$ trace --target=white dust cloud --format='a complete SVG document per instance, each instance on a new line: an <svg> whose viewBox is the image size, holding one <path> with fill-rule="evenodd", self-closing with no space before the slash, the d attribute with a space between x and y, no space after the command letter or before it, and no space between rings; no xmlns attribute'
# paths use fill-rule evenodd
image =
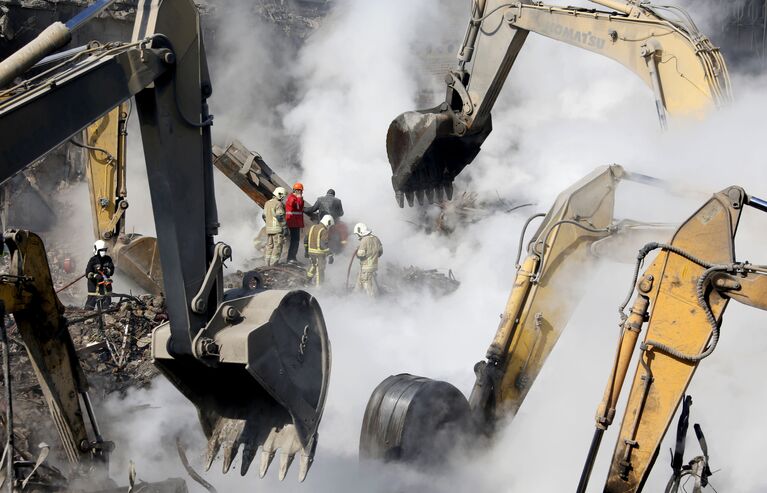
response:
<svg viewBox="0 0 767 493"><path fill-rule="evenodd" d="M440 11L440 2L378 1L337 1L333 12L296 57L297 102L284 113L283 124L297 147L309 200L335 187L351 222L364 219L383 240L386 261L452 268L463 283L457 292L438 300L419 292L376 302L318 291L333 346L331 386L314 466L303 486L295 483L295 466L284 483L276 482L276 469L262 482L253 471L247 478L213 473L206 475L222 492L262 488L266 491L565 491L575 489L593 430L593 417L607 378L618 334L616 309L629 286L632 265L605 264L575 288L584 290L582 301L515 419L499 433L495 446L462 460L437 476L357 464L356 449L363 411L371 390L388 375L405 371L449 381L468 394L473 381L472 365L484 356L513 281L515 248L521 224L531 209L512 215L496 215L451 238L420 233L408 223L417 212L395 206L383 141L387 126L398 113L415 108L416 85L414 47L423 39L445 34L429 28ZM558 193L597 166L617 162L629 169L711 192L738 183L757 196L766 196L763 162L755 135L762 134L762 114L767 106L763 77L734 77L737 102L702 122L676 122L665 134L659 130L651 92L633 74L611 61L531 34L509 78L493 113L495 129L478 157L459 180L457 189L471 181L472 189L537 203L535 210L545 212ZM709 442L713 469L722 469L710 479L720 491L762 491L767 485L759 472L759 446L767 437L758 415L764 400L758 376L764 369L760 356L767 347L764 313L732 305L726 316L718 351L702 363L690 389L694 401L691 420L702 424ZM163 410L174 405L185 419L146 418L140 421L147 436L122 436L126 456L141 457L144 451L162 446L155 438L183 429L191 443L203 443L189 403L162 383L156 393L144 396L148 403L161 398ZM692 213L700 201L669 199L635 185L619 189L618 216L639 219L678 221ZM764 262L765 217L747 210L738 247L741 257ZM219 194L223 241L245 243L254 229L243 233L223 228L243 215L233 192ZM604 439L589 491L601 491L619 423L618 419ZM663 446L646 490L658 491L668 479L670 432ZM156 468L151 455L137 460L140 473L159 479L179 463ZM328 269L335 285L345 276L346 258ZM215 102L230 82L213 70ZM250 134L237 136L247 144L269 146ZM258 84L241 96L247 101L258 101ZM698 453L690 432L688 451ZM244 24L257 32L260 20ZM239 78L233 67L225 77Z"/></svg>

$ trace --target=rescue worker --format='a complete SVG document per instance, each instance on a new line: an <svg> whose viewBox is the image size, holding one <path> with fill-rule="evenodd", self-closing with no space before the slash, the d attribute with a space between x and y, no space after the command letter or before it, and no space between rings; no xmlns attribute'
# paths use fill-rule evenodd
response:
<svg viewBox="0 0 767 493"><path fill-rule="evenodd" d="M356 287L356 291L364 290L370 297L374 297L378 295L378 286L376 281L376 277L378 268L378 260L383 254L383 247L380 241L364 223L357 223L354 227L353 232L358 236L360 243L355 254L360 261L360 269Z"/></svg>
<svg viewBox="0 0 767 493"><path fill-rule="evenodd" d="M282 187L277 187L274 191L273 198L266 202L262 216L265 222L265 228L267 236L267 240L265 252L265 257L266 265L269 266L278 263L282 255L284 241L287 229L285 213L285 207L282 201L286 195L286 190Z"/></svg>
<svg viewBox="0 0 767 493"><path fill-rule="evenodd" d="M313 280L315 285L319 286L324 282L326 263L334 264L334 257L328 248L329 233L329 229L333 226L334 222L332 215L325 215L322 219L319 224L312 225L304 239L305 254L310 260L311 265L307 271L307 277Z"/></svg>
<svg viewBox="0 0 767 493"><path fill-rule="evenodd" d="M98 240L94 242L94 254L89 260L86 267L86 275L88 287L88 296L85 304L85 308L90 309L95 309L98 303L104 309L111 303L112 281L111 278L114 272L114 264L112 259L107 253L107 244L102 240Z"/></svg>
<svg viewBox="0 0 767 493"><path fill-rule="evenodd" d="M326 215L332 216L334 222L338 222L339 218L343 216L344 213L341 200L335 197L335 189L329 189L325 196L319 197L317 199L313 206L307 208L305 212L308 214L318 213L318 217L322 218Z"/></svg>
<svg viewBox="0 0 767 493"><path fill-rule="evenodd" d="M288 263L298 264L297 255L301 232L304 226L304 211L303 186L301 182L296 182L293 186L293 192L287 199L285 206L287 215L287 226L289 230L290 238L290 242L287 259Z"/></svg>

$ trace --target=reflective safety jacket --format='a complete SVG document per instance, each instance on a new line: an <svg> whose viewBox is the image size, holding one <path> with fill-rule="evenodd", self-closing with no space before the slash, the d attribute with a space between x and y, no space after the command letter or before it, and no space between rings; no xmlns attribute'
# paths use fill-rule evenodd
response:
<svg viewBox="0 0 767 493"><path fill-rule="evenodd" d="M356 255L360 262L362 272L374 272L378 270L378 260L383 254L383 247L379 239L371 233L361 238L359 246L357 250Z"/></svg>
<svg viewBox="0 0 767 493"><path fill-rule="evenodd" d="M328 228L324 225L320 223L311 226L308 233L305 237L305 243L309 254L320 255L326 255L331 254L328 245Z"/></svg>
<svg viewBox="0 0 767 493"><path fill-rule="evenodd" d="M275 197L266 202L264 206L264 212L263 216L265 221L266 234L281 234L286 225L285 216L285 208L281 201Z"/></svg>
<svg viewBox="0 0 767 493"><path fill-rule="evenodd" d="M291 193L286 200L285 208L287 213L287 226L290 228L304 228L304 202L303 198Z"/></svg>

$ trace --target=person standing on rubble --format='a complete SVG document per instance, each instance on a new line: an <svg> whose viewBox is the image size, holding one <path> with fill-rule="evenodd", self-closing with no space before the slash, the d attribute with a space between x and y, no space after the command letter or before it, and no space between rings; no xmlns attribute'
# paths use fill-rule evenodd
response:
<svg viewBox="0 0 767 493"><path fill-rule="evenodd" d="M262 216L265 222L265 228L267 236L267 240L265 252L265 257L266 265L269 266L278 263L282 255L284 241L287 232L286 213L285 207L282 201L286 195L286 190L282 187L277 187L274 191L273 198L266 202Z"/></svg>
<svg viewBox="0 0 767 493"><path fill-rule="evenodd" d="M285 205L287 213L287 226L289 230L290 238L290 242L287 259L288 263L298 264L297 255L301 232L304 226L304 211L303 186L301 182L296 182L293 186L292 194L288 197Z"/></svg>
<svg viewBox="0 0 767 493"><path fill-rule="evenodd" d="M98 240L94 242L94 254L87 263L85 275L87 279L88 289L88 296L85 304L85 308L90 309L95 309L97 304L102 308L106 308L111 302L112 282L111 277L115 271L113 260L107 253L107 244L102 240Z"/></svg>
<svg viewBox="0 0 767 493"><path fill-rule="evenodd" d="M329 229L334 225L334 218L330 215L325 215L319 223L311 226L304 240L305 250L305 254L310 260L311 265L307 271L307 277L312 280L316 286L320 286L324 282L326 263L334 264L334 257L329 248Z"/></svg>
<svg viewBox="0 0 767 493"><path fill-rule="evenodd" d="M339 218L343 216L344 212L341 200L335 197L335 189L329 189L325 196L318 197L314 205L306 209L305 213L309 214L318 213L318 218L323 218L327 215L329 215L333 218L334 222L338 222Z"/></svg>
<svg viewBox="0 0 767 493"><path fill-rule="evenodd" d="M380 241L364 223L357 223L354 227L354 233L358 236L360 243L355 253L356 257L360 260L360 270L356 286L356 290L360 291L364 290L370 297L376 297L378 294L378 287L376 279L378 267L378 260L383 254L383 247Z"/></svg>

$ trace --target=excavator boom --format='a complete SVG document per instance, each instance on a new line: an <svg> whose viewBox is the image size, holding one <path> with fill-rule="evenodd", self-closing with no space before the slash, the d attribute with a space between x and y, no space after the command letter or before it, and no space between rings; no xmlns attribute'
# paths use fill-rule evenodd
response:
<svg viewBox="0 0 767 493"><path fill-rule="evenodd" d="M446 100L435 108L403 113L392 122L387 133L387 153L392 169L392 182L399 205L403 207L405 198L412 207L416 197L419 203L452 197L452 181L478 154L482 144L492 130L491 110L529 33L534 32L611 58L635 73L652 89L661 125L666 126L666 114L701 116L711 107L719 106L731 100L730 80L725 63L718 49L700 33L691 18L681 9L672 10L667 17L658 12L666 7L652 7L635 2L628 4L615 0L594 0L618 11L609 12L571 7L560 7L522 1L509 3L501 0L477 0L472 3L471 19L458 57L458 67L447 74Z"/></svg>
<svg viewBox="0 0 767 493"><path fill-rule="evenodd" d="M129 204L127 197L126 154L128 104L123 103L89 126L84 133L85 141L81 143L74 139L70 141L85 149L86 155L86 173L89 189L94 227L94 237L108 242L116 268L125 274L143 289L152 294L159 295L163 290L162 272L156 238L134 234L127 234L125 227L126 214Z"/></svg>
<svg viewBox="0 0 767 493"><path fill-rule="evenodd" d="M734 239L744 206L753 205L763 210L762 201L750 198L741 187L730 187L714 195L678 229L670 243L650 243L640 250L637 263L637 273L642 260L652 251L660 250L654 261L638 280L634 305L623 323L623 328L612 370L597 415L595 436L577 491L585 491L603 432L613 422L620 393L640 331L646 322L647 328L644 340L639 346L640 354L604 491L609 492L637 492L642 490L659 450L660 444L698 365L715 350L724 312L731 298L761 309L767 309L767 267L735 261Z"/></svg>
<svg viewBox="0 0 767 493"><path fill-rule="evenodd" d="M528 256L517 267L516 277L498 328L484 359L475 365L476 381L468 401L451 384L405 374L388 377L373 393L366 409L360 441L360 452L367 457L388 459L417 460L420 455L433 460L435 456L450 450L457 441L451 436L492 434L498 420L516 413L559 338L585 290L581 288L587 280L596 263L594 246L604 241L621 239L628 244L637 245L637 237L647 230L635 222L614 220L615 193L619 183L625 179L656 185L658 180L625 171L621 166L615 165L595 170L560 194L528 244ZM649 228L659 235L659 229L671 232L664 224Z"/></svg>

